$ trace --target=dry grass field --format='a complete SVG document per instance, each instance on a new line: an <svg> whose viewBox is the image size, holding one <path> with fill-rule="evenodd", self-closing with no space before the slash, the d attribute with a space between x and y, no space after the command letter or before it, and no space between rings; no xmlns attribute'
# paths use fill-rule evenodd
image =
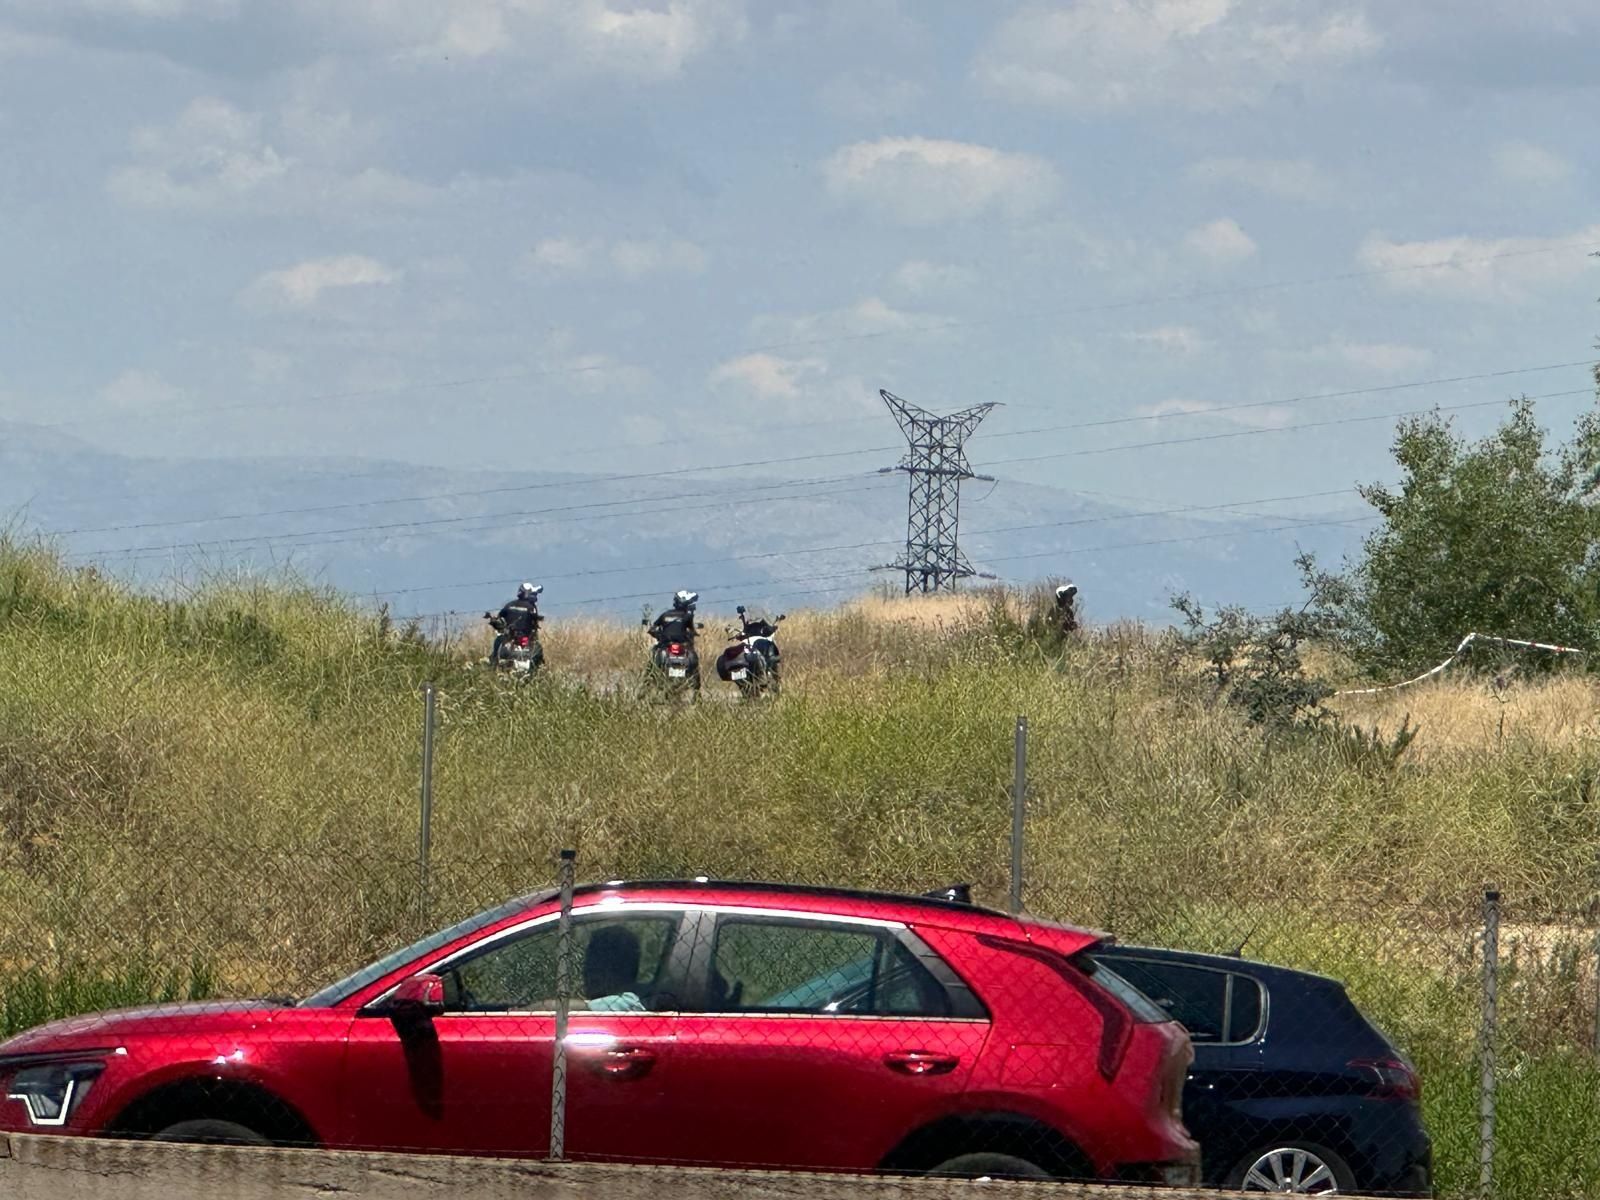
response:
<svg viewBox="0 0 1600 1200"><path fill-rule="evenodd" d="M1021 631L1029 597L865 598L826 612L795 612L784 625L785 694L775 701L741 705L713 678L700 705L665 705L635 688L646 645L635 624L552 620L546 677L515 688L475 665L488 646L477 629L443 641L394 627L325 590L226 580L179 599L129 594L36 548L0 544L0 1033L58 1013L159 996L306 990L415 934L553 878L555 850L575 845L586 877L705 874L918 889L970 879L988 902L1005 897L1013 720L1031 721L1026 896L1032 910L1142 940L1244 953L1337 974L1423 1066L1444 1194L1465 1195L1475 1178L1474 1054L1479 977L1478 910L1485 885L1506 896L1502 1196L1600 1195L1600 1080L1594 1060L1600 690L1584 675L1502 680L1460 673L1405 691L1333 702L1344 721L1391 732L1408 716L1421 733L1396 764L1331 731L1266 738L1213 696L1197 664L1168 633L1131 626L1094 630L1063 647L1044 646ZM417 856L420 684L436 682L441 698L429 906L421 907Z"/></svg>

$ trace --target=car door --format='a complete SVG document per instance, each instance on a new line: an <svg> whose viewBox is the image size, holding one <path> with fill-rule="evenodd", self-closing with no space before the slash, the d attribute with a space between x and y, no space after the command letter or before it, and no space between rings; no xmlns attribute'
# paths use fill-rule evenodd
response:
<svg viewBox="0 0 1600 1200"><path fill-rule="evenodd" d="M549 1154L554 1056L557 926L551 915L518 929L500 932L423 969L438 973L445 980L446 1011L429 1021L402 1028L372 1005L352 1025L344 1077L343 1109L347 1121L340 1144L364 1147L541 1157ZM568 1047L566 1150L571 1157L648 1159L656 1155L659 1125L651 1121L671 1059L676 1001L670 987L681 911L637 908L578 914L573 923L574 972ZM631 944L637 953L625 983L607 983L605 996L588 997L583 984L597 947Z"/></svg>
<svg viewBox="0 0 1600 1200"><path fill-rule="evenodd" d="M1109 966L1187 1028L1194 1050L1194 1060L1185 1083L1184 1121L1206 1152L1208 1167L1214 1159L1231 1161L1234 1145L1249 1140L1251 1122L1238 1107L1259 1096L1263 1086L1260 1035L1266 1014L1263 987L1252 977L1243 973L1160 958L1120 954L1105 959Z"/></svg>
<svg viewBox="0 0 1600 1200"><path fill-rule="evenodd" d="M677 1157L685 1162L799 1168L874 1169L905 1135L955 1106L989 1030L987 1016L950 971L906 929L892 924L763 911L709 911L700 924L694 976L705 984L697 1010L681 1014L668 1098L681 1134Z"/></svg>

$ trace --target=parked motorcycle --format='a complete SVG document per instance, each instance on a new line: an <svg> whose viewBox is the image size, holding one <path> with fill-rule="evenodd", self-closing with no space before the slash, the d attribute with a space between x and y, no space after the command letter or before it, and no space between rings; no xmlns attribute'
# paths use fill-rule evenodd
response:
<svg viewBox="0 0 1600 1200"><path fill-rule="evenodd" d="M505 635L499 639L499 650L490 666L496 671L508 673L513 679L523 680L531 677L539 671L544 661L544 655L536 624L534 633L530 635L506 635L506 621L486 611L484 617L497 634Z"/></svg>
<svg viewBox="0 0 1600 1200"><path fill-rule="evenodd" d="M652 646L647 674L650 683L658 687L670 698L687 691L697 697L701 688L701 673L698 652L688 641L661 638ZM648 629L648 620L640 623Z"/></svg>
<svg viewBox="0 0 1600 1200"><path fill-rule="evenodd" d="M769 621L763 609L748 610L742 605L736 609L740 619L739 625L728 627L730 643L717 660L717 674L723 681L735 683L745 701L754 699L765 693L778 694L780 687L780 652L775 639L778 624L786 618L784 613Z"/></svg>

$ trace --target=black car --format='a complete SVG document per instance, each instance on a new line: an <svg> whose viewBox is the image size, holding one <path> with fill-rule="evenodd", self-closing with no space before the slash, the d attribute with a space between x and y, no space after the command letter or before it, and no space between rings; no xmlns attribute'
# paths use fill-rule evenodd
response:
<svg viewBox="0 0 1600 1200"><path fill-rule="evenodd" d="M1195 1056L1184 1094L1184 1122L1202 1147L1204 1184L1222 1188L1312 1194L1357 1193L1431 1194L1431 1145L1420 1114L1420 1083L1412 1065L1356 1007L1339 981L1302 971L1217 955L1109 944L1093 952L1096 960L1127 980L1189 1028Z"/></svg>

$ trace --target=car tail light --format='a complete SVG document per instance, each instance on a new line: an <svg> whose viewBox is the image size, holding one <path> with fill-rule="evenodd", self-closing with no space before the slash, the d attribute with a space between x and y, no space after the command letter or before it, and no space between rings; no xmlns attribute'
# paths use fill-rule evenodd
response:
<svg viewBox="0 0 1600 1200"><path fill-rule="evenodd" d="M1162 1085L1162 1107L1173 1117L1181 1122L1183 1117L1183 1094L1193 1056L1192 1051L1187 1054L1174 1053L1170 1056Z"/></svg>
<svg viewBox="0 0 1600 1200"><path fill-rule="evenodd" d="M1371 1073L1376 1084L1375 1094L1387 1098L1415 1101L1421 1098L1421 1081L1415 1070L1407 1063L1399 1059L1388 1058L1384 1059L1357 1059L1350 1062L1349 1067Z"/></svg>

